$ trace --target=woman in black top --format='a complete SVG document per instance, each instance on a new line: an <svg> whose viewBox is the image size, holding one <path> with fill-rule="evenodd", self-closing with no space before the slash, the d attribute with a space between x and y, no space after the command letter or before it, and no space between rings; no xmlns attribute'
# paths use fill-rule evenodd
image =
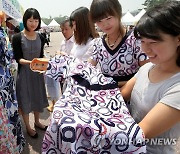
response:
<svg viewBox="0 0 180 154"><path fill-rule="evenodd" d="M44 111L42 109L48 106L48 102L46 94L43 74L40 74L36 72L32 72L30 69L29 64L30 64L32 59L34 58L43 57L43 54L44 40L42 36L35 31L40 29L41 20L40 16L37 10L33 8L30 8L25 11L23 18L23 23L25 28L22 32L17 34L13 36L12 44L15 58L18 64L18 71L16 89L18 104L24 120L26 127L27 132L31 137L35 138L39 137L35 130L32 129L29 123L29 113L33 111L34 113L35 122L35 126L41 129L46 130L46 126L40 123L39 118L39 113Z"/></svg>

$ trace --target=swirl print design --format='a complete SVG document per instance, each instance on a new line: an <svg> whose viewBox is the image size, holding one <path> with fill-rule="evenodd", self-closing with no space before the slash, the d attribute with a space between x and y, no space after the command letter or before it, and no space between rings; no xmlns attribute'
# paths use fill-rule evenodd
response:
<svg viewBox="0 0 180 154"><path fill-rule="evenodd" d="M128 110L115 81L111 77L107 78L99 71L89 64L66 56L57 56L50 61L46 75L59 81L63 78L67 78L68 82L67 87L62 96L55 104L50 123L44 137L42 147L42 153L47 154L53 153L58 154L103 154L136 153L146 153L146 148L145 141L143 132L131 116Z"/></svg>
<svg viewBox="0 0 180 154"><path fill-rule="evenodd" d="M130 32L129 34L128 32L116 48L112 50L107 46L104 35L102 38L98 38L94 40L94 47L91 59L99 63L102 73L109 76L122 77L127 77L135 74L138 70L140 68L139 63L141 61L143 61L147 59L146 53L142 52L141 47L140 40L137 40L134 36L133 32Z"/></svg>

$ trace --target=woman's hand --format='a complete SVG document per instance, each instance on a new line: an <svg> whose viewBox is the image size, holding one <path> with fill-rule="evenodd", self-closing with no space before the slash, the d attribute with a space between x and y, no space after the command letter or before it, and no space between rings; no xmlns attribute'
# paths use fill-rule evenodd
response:
<svg viewBox="0 0 180 154"><path fill-rule="evenodd" d="M62 51L58 51L57 50L56 55L67 55L67 53Z"/></svg>
<svg viewBox="0 0 180 154"><path fill-rule="evenodd" d="M44 73L47 69L49 59L45 58L35 58L31 61L30 66L31 70L35 72Z"/></svg>

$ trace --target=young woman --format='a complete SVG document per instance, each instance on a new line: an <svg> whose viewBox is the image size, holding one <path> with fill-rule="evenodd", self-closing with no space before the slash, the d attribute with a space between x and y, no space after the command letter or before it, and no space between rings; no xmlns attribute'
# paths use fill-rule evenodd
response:
<svg viewBox="0 0 180 154"><path fill-rule="evenodd" d="M119 82L119 86L124 85L138 70L140 66L144 64L147 58L145 54L141 50L140 46L140 42L136 40L134 36L133 31L127 32L125 28L121 22L122 13L122 9L120 4L118 0L93 0L90 9L90 16L92 21L106 34L101 37L95 40L94 43L94 49L93 54L89 61L91 63L94 65L100 64L100 68L104 75L113 77L115 81Z"/></svg>
<svg viewBox="0 0 180 154"><path fill-rule="evenodd" d="M95 28L92 22L90 21L89 16L89 9L85 7L79 7L71 13L70 18L70 26L73 27L74 31L74 35L75 41L72 49L70 54L74 56L75 58L79 58L79 59L87 61L89 58L91 54L90 50L88 53L87 51L91 49L91 47L93 43L93 39L96 37L98 37L98 35L95 30Z"/></svg>
<svg viewBox="0 0 180 154"><path fill-rule="evenodd" d="M150 62L141 67L139 71L121 90L122 94L125 100L130 100L130 106L132 111L132 115L136 122L138 122L144 133L146 138L149 139L147 143L147 153L160 154L158 153L169 154L173 154L178 153L179 148L178 141L180 141L180 70L180 8L180 1L171 1L160 5L148 10L136 25L135 32L136 37L140 39L142 46L142 50L146 53L149 58Z"/></svg>
<svg viewBox="0 0 180 154"><path fill-rule="evenodd" d="M36 127L42 129L42 130L46 130L46 126L40 123L39 118L39 112L43 112L43 108L47 107L48 105L43 74L36 73L31 71L29 65L30 64L32 59L34 58L43 57L43 53L44 41L43 37L35 31L40 30L41 20L39 13L36 9L32 8L30 8L25 11L23 18L23 23L25 28L22 32L17 34L13 36L12 44L15 58L18 64L18 71L16 89L18 104L24 120L26 127L27 132L31 137L35 138L39 137L35 130L32 129L29 123L29 113L33 111L34 111L35 123L34 123Z"/></svg>

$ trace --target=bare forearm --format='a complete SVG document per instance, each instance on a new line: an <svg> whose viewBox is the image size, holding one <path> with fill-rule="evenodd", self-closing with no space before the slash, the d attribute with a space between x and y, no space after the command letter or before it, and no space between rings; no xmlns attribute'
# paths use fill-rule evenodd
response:
<svg viewBox="0 0 180 154"><path fill-rule="evenodd" d="M171 128L176 124L180 122L180 112L179 110L164 104L159 102L159 103L156 104L154 108L152 108L149 112L139 124L144 133L146 138L153 138L165 132Z"/></svg>
<svg viewBox="0 0 180 154"><path fill-rule="evenodd" d="M127 81L125 85L120 88L121 94L123 97L125 101L129 101L131 96L131 93L135 83L136 79L137 78L132 77L134 78L132 78L128 81Z"/></svg>
<svg viewBox="0 0 180 154"><path fill-rule="evenodd" d="M126 81L121 81L119 82L118 83L118 87L120 88L126 84L128 82Z"/></svg>
<svg viewBox="0 0 180 154"><path fill-rule="evenodd" d="M20 58L19 63L22 65L30 64L32 62L30 60L22 59L21 59Z"/></svg>

